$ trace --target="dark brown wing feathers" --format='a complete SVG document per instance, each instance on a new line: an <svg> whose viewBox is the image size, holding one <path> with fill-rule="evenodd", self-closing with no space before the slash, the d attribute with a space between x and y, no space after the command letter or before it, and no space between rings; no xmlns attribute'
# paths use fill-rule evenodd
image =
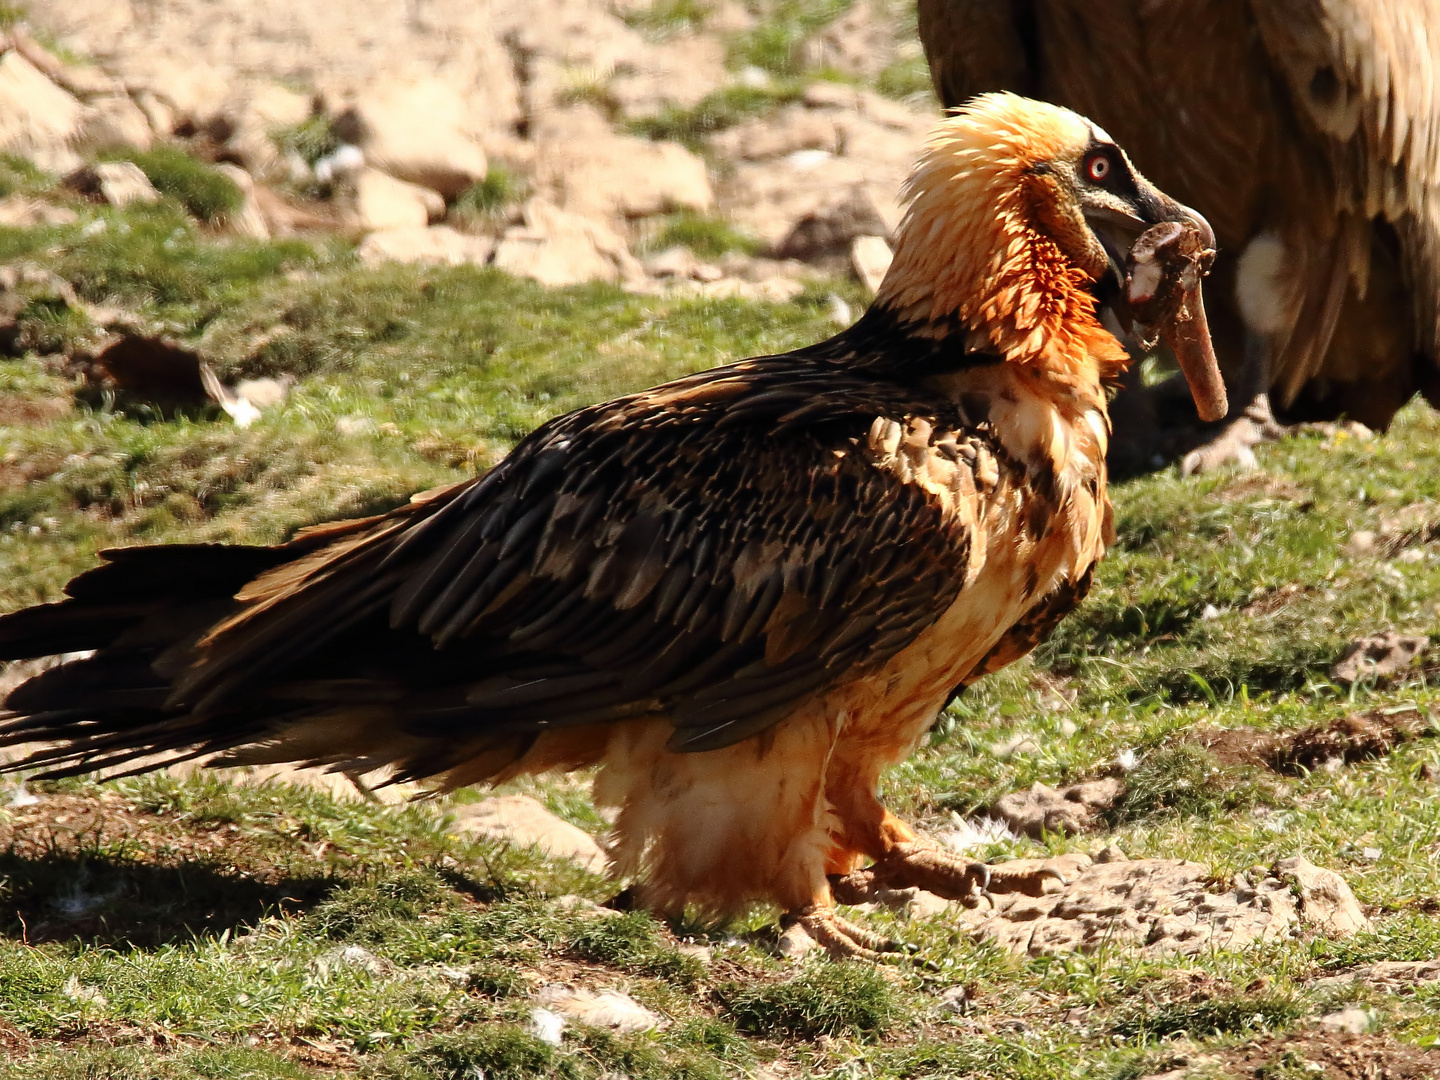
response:
<svg viewBox="0 0 1440 1080"><path fill-rule="evenodd" d="M15 625L51 621L46 641L102 650L89 661L64 666L16 690L7 706L28 714L0 726L0 744L58 737L69 744L34 757L63 771L83 771L158 749L223 748L275 737L285 724L342 705L387 707L406 732L471 748L484 736L521 748L543 729L662 713L674 723L673 748L693 751L725 746L765 729L808 695L889 659L946 609L958 594L971 536L933 496L870 463L864 441L875 417L924 419L932 442L991 444L987 428L968 427L953 406L914 387L793 355L748 361L564 416L540 428L485 477L435 493L376 520L311 530L282 548L137 549L107 554L108 564L72 582L70 601L0 619L0 652L17 652ZM174 597L135 596L137 582L177 577L162 568L177 549L202 567ZM161 616L180 630L138 647L117 644ZM438 747L404 766L417 775L454 765Z"/></svg>

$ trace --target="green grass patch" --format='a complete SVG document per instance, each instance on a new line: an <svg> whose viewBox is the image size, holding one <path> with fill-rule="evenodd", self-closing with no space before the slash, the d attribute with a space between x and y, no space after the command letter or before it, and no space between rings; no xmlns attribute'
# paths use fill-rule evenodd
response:
<svg viewBox="0 0 1440 1080"><path fill-rule="evenodd" d="M312 167L323 158L335 152L343 141L334 126L333 119L326 114L316 114L296 124L277 128L269 133L271 140L283 151L293 152Z"/></svg>
<svg viewBox="0 0 1440 1080"><path fill-rule="evenodd" d="M624 11L621 16L626 24L656 39L663 39L681 32L702 30L714 10L714 5L703 0L656 0L647 6L632 8Z"/></svg>
<svg viewBox="0 0 1440 1080"><path fill-rule="evenodd" d="M755 117L765 116L786 104L800 99L803 93L803 83L784 79L766 87L754 87L735 84L713 91L689 109L667 104L658 114L629 120L626 125L629 132L660 141L676 141L698 151L708 137Z"/></svg>
<svg viewBox="0 0 1440 1080"><path fill-rule="evenodd" d="M810 35L823 28L847 11L855 0L771 0L762 6L756 25L736 38L731 44L728 59L732 66L752 66L783 76L801 75L804 67L800 57L800 47Z"/></svg>
<svg viewBox="0 0 1440 1080"><path fill-rule="evenodd" d="M873 965L849 962L820 962L783 981L757 984L734 984L716 989L737 1028L744 1033L768 1037L813 1039L819 1036L881 1037L905 1014L895 988Z"/></svg>
<svg viewBox="0 0 1440 1080"><path fill-rule="evenodd" d="M654 919L646 913L635 912L617 916L592 919L574 938L572 948L582 958L616 967L635 974L658 978L685 988L695 988L704 978L704 966L696 957L678 952L660 938Z"/></svg>
<svg viewBox="0 0 1440 1080"><path fill-rule="evenodd" d="M752 255L758 254L764 246L762 241L737 229L725 220L691 211L684 211L663 217L654 232L643 241L642 249L647 252L658 252L674 246L685 246L701 258L716 258L730 252Z"/></svg>
<svg viewBox="0 0 1440 1080"><path fill-rule="evenodd" d="M243 204L244 194L236 184L217 170L176 146L158 145L149 150L108 151L106 157L112 160L127 160L137 165L161 194L173 198L190 214L202 221L212 222L237 212Z"/></svg>

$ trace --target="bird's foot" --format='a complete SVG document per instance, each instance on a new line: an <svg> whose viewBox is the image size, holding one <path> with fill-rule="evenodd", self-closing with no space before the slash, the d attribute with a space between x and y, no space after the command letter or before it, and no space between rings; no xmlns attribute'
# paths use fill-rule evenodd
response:
<svg viewBox="0 0 1440 1080"><path fill-rule="evenodd" d="M970 906L998 894L1017 892L1028 896L1041 896L1050 879L1066 885L1064 876L1052 868L1027 865L1017 869L965 859L943 849L924 836L896 845L891 853L871 867L832 880L832 891L840 903L862 903L874 889L916 887L946 899L957 900Z"/></svg>
<svg viewBox="0 0 1440 1080"><path fill-rule="evenodd" d="M1187 476L1213 472L1229 464L1234 464L1248 470L1259 467L1252 448L1261 442L1274 441L1283 435L1286 429L1274 420L1267 395L1262 394L1256 397L1239 417L1229 422L1215 438L1186 454L1181 463L1181 474Z"/></svg>
<svg viewBox="0 0 1440 1080"><path fill-rule="evenodd" d="M816 904L795 913L792 917L818 944L822 946L836 959L861 959L873 962L883 962L894 958L894 954L910 952L905 944L843 919L832 907Z"/></svg>

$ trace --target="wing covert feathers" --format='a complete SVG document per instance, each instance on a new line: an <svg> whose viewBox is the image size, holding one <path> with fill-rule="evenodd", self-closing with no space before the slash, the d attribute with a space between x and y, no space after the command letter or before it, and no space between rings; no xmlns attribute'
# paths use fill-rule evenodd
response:
<svg viewBox="0 0 1440 1080"><path fill-rule="evenodd" d="M670 718L673 750L698 751L730 745L767 728L810 695L883 665L950 607L962 587L981 504L1001 472L1017 468L986 423L971 423L939 394L792 356L746 361L570 414L541 427L486 476L430 495L383 517L309 530L281 548L137 549L107 554L108 563L71 583L72 599L0 620L0 641L15 650L13 628L44 627L44 644L100 650L21 687L8 704L22 715L0 725L0 743L68 739L31 759L63 773L124 764L139 754L236 750L235 760L293 759L303 731L329 731L309 752L313 760L354 767L368 744L408 775L434 774L489 752L503 765L545 730L652 715ZM182 550L189 575L174 596L147 595L136 583L178 579L168 564ZM343 735L359 750L320 750Z"/></svg>

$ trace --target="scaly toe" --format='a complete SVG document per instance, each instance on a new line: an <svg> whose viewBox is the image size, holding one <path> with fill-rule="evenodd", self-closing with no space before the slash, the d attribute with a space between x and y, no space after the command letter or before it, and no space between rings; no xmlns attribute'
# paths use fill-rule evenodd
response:
<svg viewBox="0 0 1440 1080"><path fill-rule="evenodd" d="M1068 884L1064 876L1053 868L1044 867L1036 869L1006 870L1003 864L999 866L991 866L989 881L984 891L987 896L1008 893L1019 893L1036 898L1043 895L1046 881L1053 879L1058 881L1062 887Z"/></svg>
<svg viewBox="0 0 1440 1080"><path fill-rule="evenodd" d="M894 958L893 954L906 950L903 944L841 918L831 907L815 907L799 913L797 920L811 936L836 959L861 959L880 964Z"/></svg>

